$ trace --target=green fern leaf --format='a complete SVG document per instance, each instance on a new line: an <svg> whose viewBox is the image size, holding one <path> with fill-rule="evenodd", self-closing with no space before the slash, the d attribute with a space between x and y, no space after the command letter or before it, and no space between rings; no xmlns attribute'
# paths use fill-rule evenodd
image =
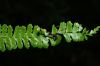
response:
<svg viewBox="0 0 100 66"><path fill-rule="evenodd" d="M49 43L51 43L51 46L58 46L56 45L60 44L61 40L62 40L62 36L64 36L65 39L68 43L72 41L74 42L85 41L83 40L88 40L88 36L92 36L98 32L96 31L99 31L100 26L98 26L92 30L90 31L85 28L81 27L83 26L77 22L73 23L71 23L71 21L66 22L68 23L62 22L61 21L60 25L58 30L55 25L52 25L52 30L53 31L49 32L45 29L41 28L37 25L32 26L32 24L29 24L27 27L23 26L16 26L14 31L10 24L8 27L6 24L1 25L3 26L0 25L0 49L3 53L6 49L10 50L18 48L21 49L24 47L28 49L29 49L30 46L33 46L35 48L47 48L49 47Z"/></svg>
<svg viewBox="0 0 100 66"><path fill-rule="evenodd" d="M66 32L72 32L73 27L72 29L72 27L73 23L72 25L71 21L68 21L67 23Z"/></svg>
<svg viewBox="0 0 100 66"><path fill-rule="evenodd" d="M65 37L66 42L69 42L67 43L71 42L72 38L71 40L71 36L70 33L66 33L62 35Z"/></svg>
<svg viewBox="0 0 100 66"><path fill-rule="evenodd" d="M79 32L83 30L81 29L83 29L81 25L77 23L74 23L73 28L72 32L73 31L74 32Z"/></svg>
<svg viewBox="0 0 100 66"><path fill-rule="evenodd" d="M0 37L0 49L3 53L6 49L4 42L4 39L3 41L2 37Z"/></svg>
<svg viewBox="0 0 100 66"><path fill-rule="evenodd" d="M65 33L66 25L66 23L65 22L61 22L60 25L58 33L62 33L61 34Z"/></svg>
<svg viewBox="0 0 100 66"><path fill-rule="evenodd" d="M52 27L52 34L57 34L57 30L58 31L56 27L55 26L54 24Z"/></svg>

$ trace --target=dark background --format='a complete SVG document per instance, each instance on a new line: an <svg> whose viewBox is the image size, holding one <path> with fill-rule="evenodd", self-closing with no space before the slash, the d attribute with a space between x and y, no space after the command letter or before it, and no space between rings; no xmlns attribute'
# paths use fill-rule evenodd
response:
<svg viewBox="0 0 100 66"><path fill-rule="evenodd" d="M74 0L27 0L29 1L23 0L18 1L16 0L11 1L5 0L0 0L0 24L3 24L12 25L12 27L15 27L17 25L23 25L27 26L30 22L31 23L34 25L36 25L36 24L43 28L45 28L49 31L51 31L52 24L59 25L60 22L62 21L66 21L70 20L74 23L76 21L77 21L85 27L87 27L89 30L92 29L97 26L100 25L100 1L98 0L79 0L81 1L76 0L72 1ZM0 66L8 65L13 66L20 66L20 65L24 66L45 65L45 66L52 65L64 65L62 64L69 66L73 65L86 66L100 66L100 50L99 52L100 44L100 30L95 36L91 37L86 41L82 42L76 42L66 43L64 39L65 38L63 38L61 43L58 46L54 47L50 47L47 49L40 49L31 47L28 50L24 48L22 49L18 49L10 51L0 52Z"/></svg>

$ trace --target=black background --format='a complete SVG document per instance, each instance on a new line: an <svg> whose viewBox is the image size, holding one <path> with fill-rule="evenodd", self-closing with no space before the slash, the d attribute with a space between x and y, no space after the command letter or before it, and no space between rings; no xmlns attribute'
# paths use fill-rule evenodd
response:
<svg viewBox="0 0 100 66"><path fill-rule="evenodd" d="M79 0L81 1L76 0L72 1L74 0L27 0L29 1L23 0L18 1L16 0L11 1L5 0L0 0L0 24L3 24L12 25L12 27L15 27L17 25L23 25L27 26L30 22L31 23L34 25L38 25L43 28L45 28L49 31L51 31L52 24L59 25L61 21L66 21L70 20L74 23L76 21L83 25L83 26L88 28L89 30L92 29L97 26L100 25L100 1L98 0ZM47 65L45 66L52 65L65 65L69 66L73 65L88 66L100 66L100 53L99 49L100 45L100 30L95 36L91 37L86 41L82 42L76 42L66 43L64 38L63 38L61 43L58 46L54 47L50 47L47 49L40 49L31 47L28 50L24 48L22 49L18 49L10 51L0 52L0 66L8 65L13 66L18 66L22 65L22 66Z"/></svg>

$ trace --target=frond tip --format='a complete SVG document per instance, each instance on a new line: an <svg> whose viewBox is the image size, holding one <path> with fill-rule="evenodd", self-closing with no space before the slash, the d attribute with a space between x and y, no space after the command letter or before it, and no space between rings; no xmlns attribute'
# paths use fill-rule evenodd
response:
<svg viewBox="0 0 100 66"><path fill-rule="evenodd" d="M51 46L55 46L59 44L60 44L62 37L63 35L64 37L66 41L66 42L70 42L72 41L76 42L83 41L88 39L88 36L92 36L98 32L96 31L99 31L100 26L98 26L89 32L89 30L86 30L88 29L82 27L82 25L76 22L74 24L70 22L72 21L70 21L66 22L68 23L62 22L61 21L60 25L58 30L55 25L52 25L52 28L51 32L47 32L47 31L48 30L41 28L37 25L32 26L32 24L29 24L27 27L23 26L16 26L14 32L10 24L8 27L6 24L5 24L1 26L0 24L0 49L3 53L6 49L10 50L18 48L21 49L24 47L28 49L29 49L30 46L33 46L34 48L38 47L36 48L48 48L51 43Z"/></svg>

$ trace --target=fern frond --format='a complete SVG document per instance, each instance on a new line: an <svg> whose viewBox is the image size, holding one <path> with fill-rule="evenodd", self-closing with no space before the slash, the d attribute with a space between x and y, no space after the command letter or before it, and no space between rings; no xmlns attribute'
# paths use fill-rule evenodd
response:
<svg viewBox="0 0 100 66"><path fill-rule="evenodd" d="M72 42L70 41L78 42L83 41L88 39L88 36L92 36L98 32L96 31L99 31L100 26L98 26L92 30L90 31L85 28L81 27L83 26L77 22L73 23L75 24L71 23L71 21L66 22L68 23L62 22L61 21L60 25L58 30L55 25L52 25L52 30L51 32L47 32L47 30L42 28L41 28L37 25L32 26L32 24L27 25L27 27L23 26L16 26L14 31L10 24L8 27L6 24L0 25L0 49L3 53L6 49L10 50L18 48L21 49L24 47L28 49L29 49L30 46L34 46L32 47L36 48L34 47L39 48L48 48L51 43L51 46L55 46L59 44L60 44L60 43L62 39L62 37L63 35L67 43L68 42Z"/></svg>

